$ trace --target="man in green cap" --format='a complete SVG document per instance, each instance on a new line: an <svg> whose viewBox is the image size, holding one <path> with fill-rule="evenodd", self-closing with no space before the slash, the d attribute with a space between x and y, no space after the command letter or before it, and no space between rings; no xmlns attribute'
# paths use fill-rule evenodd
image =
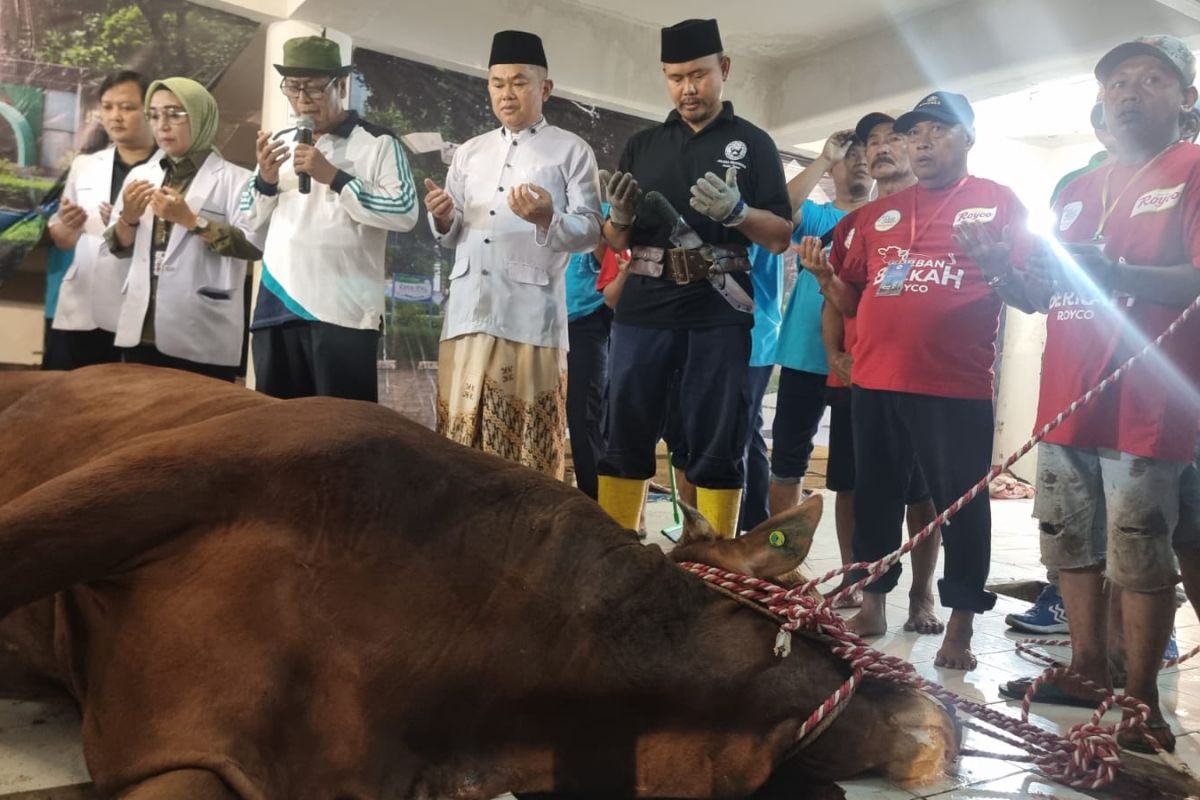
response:
<svg viewBox="0 0 1200 800"><path fill-rule="evenodd" d="M260 130L257 141L258 167L241 200L254 227L266 230L261 285L251 325L254 364L258 390L282 398L322 395L377 401L376 359L384 304L383 284L385 248L389 231L407 232L416 224L418 209L412 175L398 140L390 131L371 124L344 108L351 67L343 65L339 44L318 35L285 41L283 63L274 65L282 77L280 87L297 119L296 126L274 134Z"/></svg>

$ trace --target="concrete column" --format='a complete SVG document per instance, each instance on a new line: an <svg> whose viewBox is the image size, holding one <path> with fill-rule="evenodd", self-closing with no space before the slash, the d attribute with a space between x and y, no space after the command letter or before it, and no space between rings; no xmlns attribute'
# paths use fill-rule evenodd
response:
<svg viewBox="0 0 1200 800"><path fill-rule="evenodd" d="M993 463L1001 463L1025 443L1033 431L1037 412L1038 393L1046 331L1046 316L1039 314L1029 315L1010 308L1007 312L1004 332L1003 351L996 411L996 430L994 440ZM1035 480L1037 465L1036 448L1015 464L1011 471L1018 477L1031 483Z"/></svg>

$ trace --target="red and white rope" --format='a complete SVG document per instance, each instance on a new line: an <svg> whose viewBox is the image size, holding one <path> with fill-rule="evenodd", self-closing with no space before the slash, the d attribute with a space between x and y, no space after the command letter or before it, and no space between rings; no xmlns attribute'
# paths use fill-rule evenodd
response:
<svg viewBox="0 0 1200 800"><path fill-rule="evenodd" d="M987 488L992 479L1018 461L1060 424L1124 377L1134 363L1168 340L1200 306L1198 296L1165 331L1044 426L1002 464L991 469L987 475L893 553L873 563L861 562L840 567L789 590L772 583L693 562L680 565L704 580L762 606L782 620L775 653L785 657L790 651L790 633L803 628L835 639L834 653L850 663L852 675L805 720L798 732L796 741L802 741L855 692L865 676L914 686L1003 732L1001 736L969 720L964 724L1029 752L1025 758L992 754L999 758L1028 761L1047 777L1078 788L1099 789L1114 781L1119 765L1118 735L1136 728L1157 753L1163 749L1148 727L1150 708L1136 698L1116 696L1092 685L1099 694L1108 694L1087 722L1072 727L1063 737L1029 723L1029 706L1038 689L1046 682L1070 673L1066 668L1047 657L1025 652L1050 663L1050 667L1032 683L1024 698L1020 719L960 696L917 675L911 664L875 650L850 630L833 610L837 601L879 580L890 568ZM811 596L812 589L848 572L865 569L867 576L819 600ZM1100 719L1113 707L1120 707L1128 714L1116 725L1103 726ZM1200 647L1166 665L1173 666L1200 652Z"/></svg>

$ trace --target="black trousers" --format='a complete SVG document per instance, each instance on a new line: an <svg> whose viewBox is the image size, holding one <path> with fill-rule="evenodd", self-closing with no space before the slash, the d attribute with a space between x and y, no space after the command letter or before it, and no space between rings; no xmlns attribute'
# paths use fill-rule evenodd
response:
<svg viewBox="0 0 1200 800"><path fill-rule="evenodd" d="M699 329L654 329L613 323L607 407L607 439L599 474L647 480L655 474L655 451L669 403L670 384L678 372L679 390L679 421L688 452L688 462L681 465L690 483L708 489L741 489L744 481L743 461L748 432L747 375L751 341L749 329L738 324Z"/></svg>
<svg viewBox="0 0 1200 800"><path fill-rule="evenodd" d="M285 399L314 396L327 396L378 402L378 359L379 331L348 328L322 322L297 320L253 331L251 343L257 390L274 397Z"/></svg>
<svg viewBox="0 0 1200 800"><path fill-rule="evenodd" d="M800 483L807 472L814 447L813 443L826 407L826 375L781 367L776 409L772 430L773 448L771 471L775 479L788 483Z"/></svg>
<svg viewBox="0 0 1200 800"><path fill-rule="evenodd" d="M940 513L986 475L990 467L994 428L992 400L954 399L853 387L852 410L856 470L854 553L855 561L874 561L901 547L906 498L913 470L919 465L927 482L936 508ZM942 606L981 613L994 607L995 595L984 590L990 566L991 520L988 492L984 491L968 504L942 529L945 558L944 578L938 584ZM885 593L894 589L901 570L899 562L879 581L866 588L868 592ZM851 574L855 580L866 576L865 572Z"/></svg>
<svg viewBox="0 0 1200 800"><path fill-rule="evenodd" d="M738 524L740 531L749 531L769 518L769 504L770 466L769 453L763 433L762 404L774 367L748 367L745 388L745 403L747 415L748 433L743 463L744 489ZM661 434L671 455L673 467L686 470L690 457L690 451L684 431L683 417L679 409L679 377L677 373L671 385L667 415Z"/></svg>
<svg viewBox="0 0 1200 800"><path fill-rule="evenodd" d="M596 500L598 492L597 466L604 444L602 421L603 402L608 379L608 352L613 313L608 307L602 306L589 315L568 324L569 350L567 358L567 378L566 411L573 463L578 489Z"/></svg>
<svg viewBox="0 0 1200 800"><path fill-rule="evenodd" d="M207 364L165 355L152 346L143 344L133 348L119 348L124 363L135 363L190 372L228 382L234 382L237 375L238 367Z"/></svg>
<svg viewBox="0 0 1200 800"><path fill-rule="evenodd" d="M77 331L57 330L52 328L52 320L45 320L42 366L42 370L70 370L96 364L121 362L121 354L114 344L115 334L99 328L87 331Z"/></svg>

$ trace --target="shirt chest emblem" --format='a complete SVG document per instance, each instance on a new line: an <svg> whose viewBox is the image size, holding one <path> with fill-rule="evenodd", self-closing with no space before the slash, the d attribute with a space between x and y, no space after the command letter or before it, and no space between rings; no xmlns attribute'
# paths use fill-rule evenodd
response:
<svg viewBox="0 0 1200 800"><path fill-rule="evenodd" d="M1173 187L1165 187L1147 191L1138 198L1134 204L1130 214L1131 218L1142 214L1162 212L1175 207L1179 204L1185 184L1183 183Z"/></svg>
<svg viewBox="0 0 1200 800"><path fill-rule="evenodd" d="M875 222L874 226L876 231L883 232L887 231L895 227L901 221L901 211L893 209L883 213Z"/></svg>
<svg viewBox="0 0 1200 800"><path fill-rule="evenodd" d="M744 160L748 154L748 148L744 141L738 140L734 140L727 143L723 153L723 158L717 159L717 163L722 167L727 169L731 167L740 170L745 169L747 166Z"/></svg>
<svg viewBox="0 0 1200 800"><path fill-rule="evenodd" d="M1059 222L1059 232L1066 232L1075 222L1079 217L1083 208L1083 201L1074 201L1064 206L1060 215Z"/></svg>
<svg viewBox="0 0 1200 800"><path fill-rule="evenodd" d="M968 208L960 210L956 215L952 224L955 226L966 223L984 223L989 222L995 219L997 211L997 207L984 207Z"/></svg>

